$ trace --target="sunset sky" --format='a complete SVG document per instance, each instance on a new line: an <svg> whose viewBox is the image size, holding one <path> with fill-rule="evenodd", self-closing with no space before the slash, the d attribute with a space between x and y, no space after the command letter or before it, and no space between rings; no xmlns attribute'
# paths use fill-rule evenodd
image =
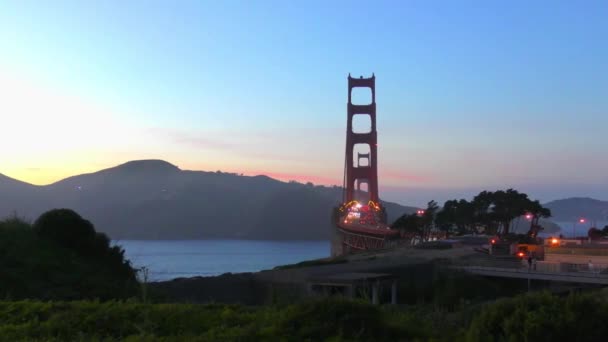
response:
<svg viewBox="0 0 608 342"><path fill-rule="evenodd" d="M184 169L234 172L321 184L341 184L343 176L348 75L376 76L381 197L407 204L422 204L429 200L468 196L481 190L514 187L544 201L575 195L608 199L608 1L207 1L54 1L0 1L0 173L34 184L48 184L71 175L98 170L136 159L164 159Z"/></svg>

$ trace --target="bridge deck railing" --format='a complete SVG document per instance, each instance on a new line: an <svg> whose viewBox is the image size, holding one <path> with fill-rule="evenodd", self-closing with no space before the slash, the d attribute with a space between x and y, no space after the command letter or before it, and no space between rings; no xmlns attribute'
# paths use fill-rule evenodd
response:
<svg viewBox="0 0 608 342"><path fill-rule="evenodd" d="M511 274L515 273L522 274L526 274L530 273L537 274L542 274L566 276L572 277L599 278L608 279L608 264L603 264L593 265L589 270L589 265L581 264L572 264L544 263L538 263L536 269L527 267L515 268L487 267L489 266L464 266L463 268L470 271L491 272L506 274Z"/></svg>

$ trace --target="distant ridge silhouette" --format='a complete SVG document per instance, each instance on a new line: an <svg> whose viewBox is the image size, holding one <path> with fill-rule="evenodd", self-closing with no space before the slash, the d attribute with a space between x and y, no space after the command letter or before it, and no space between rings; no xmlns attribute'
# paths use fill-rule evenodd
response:
<svg viewBox="0 0 608 342"><path fill-rule="evenodd" d="M265 175L241 176L231 173L183 170L168 162L161 160L136 160L91 173L73 176L45 186L36 186L0 174L0 218L16 213L32 221L43 212L53 208L72 208L94 223L97 229L107 233L114 239L192 239L215 238L279 239L328 239L331 232L330 220L332 207L340 202L343 190L338 187L312 186L304 184L278 181ZM608 202L589 198L578 197L552 201L546 204L553 212L552 221L569 221L583 217L590 220L608 220ZM402 206L395 203L385 202L391 222L403 214L413 212L418 208Z"/></svg>
<svg viewBox="0 0 608 342"><path fill-rule="evenodd" d="M603 201L587 197L573 197L549 202L545 206L551 209L554 217L552 219L555 221L576 221L582 218L589 220L608 221L608 201Z"/></svg>
<svg viewBox="0 0 608 342"><path fill-rule="evenodd" d="M129 172L141 172L139 171L147 172L177 172L182 171L178 167L166 161L160 160L151 159L149 160L142 160L130 161L112 168L108 169L102 170L107 172L113 170L119 170Z"/></svg>
<svg viewBox="0 0 608 342"><path fill-rule="evenodd" d="M332 230L330 221L332 208L341 201L342 189L338 187L313 186L297 183L279 181L264 175L252 176L241 176L231 173L182 170L177 166L162 160L136 160L96 172L73 176L46 186L35 186L6 177L0 177L0 218L15 212L32 220L45 211L52 208L72 208L94 223L97 229L107 233L112 239L180 239L213 238L285 239L328 239ZM392 220L405 213L414 212L416 208L403 206L393 203L385 203Z"/></svg>

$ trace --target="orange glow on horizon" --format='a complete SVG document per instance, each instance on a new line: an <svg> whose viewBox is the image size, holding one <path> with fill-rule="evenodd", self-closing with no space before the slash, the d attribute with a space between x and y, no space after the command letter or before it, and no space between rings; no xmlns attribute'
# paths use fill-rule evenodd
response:
<svg viewBox="0 0 608 342"><path fill-rule="evenodd" d="M52 184L67 178L83 174L92 173L117 166L131 160L147 159L145 158L134 158L114 162L107 160L94 163L83 163L62 161L50 163L45 163L45 167L33 167L29 168L17 167L13 167L6 169L0 169L0 173L11 178L34 185L42 186ZM336 179L328 177L283 172L261 171L246 171L242 172L229 170L225 168L212 167L196 168L183 167L176 163L169 162L185 170L213 172L217 169L223 172L242 174L248 176L264 175L280 181L288 182L293 180L303 184L310 182L316 185L324 185L326 186L341 185L342 182ZM160 158L149 158L152 159L162 159Z"/></svg>
<svg viewBox="0 0 608 342"><path fill-rule="evenodd" d="M75 165L72 167L55 167L52 165L47 168L22 168L11 170L4 170L0 169L0 173L6 176L17 180L23 182L39 186L49 185L70 177L99 171L108 167L100 167L81 165ZM116 165L110 165L109 168Z"/></svg>

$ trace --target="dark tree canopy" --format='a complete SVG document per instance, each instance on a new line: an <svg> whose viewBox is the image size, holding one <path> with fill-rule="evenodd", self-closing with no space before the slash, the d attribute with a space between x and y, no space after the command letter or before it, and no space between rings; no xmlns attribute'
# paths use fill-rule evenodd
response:
<svg viewBox="0 0 608 342"><path fill-rule="evenodd" d="M56 242L65 247L75 250L85 250L92 245L96 237L96 233L92 223L84 219L74 211L69 209L54 209L43 214L34 222L34 229L37 234L42 237Z"/></svg>
<svg viewBox="0 0 608 342"><path fill-rule="evenodd" d="M96 232L92 224L72 210L66 209L56 209L43 214L38 218L33 226L26 222L15 218L0 220L0 250L3 256L0 260L0 296L15 298L62 299L83 299L90 298L109 299L130 297L136 295L139 286L136 280L135 271L124 257L124 251L118 246L111 246L108 237L104 234Z"/></svg>
<svg viewBox="0 0 608 342"><path fill-rule="evenodd" d="M393 223L393 228L417 232L423 232L434 229L450 233L462 234L476 232L480 229L489 234L499 233L503 235L509 235L511 222L516 218L525 214L530 214L530 227L527 235L534 239L542 228L539 224L539 219L551 217L551 211L543 206L536 200L529 199L527 194L521 193L513 189L506 190L483 191L474 197L470 202L464 199L446 201L441 210L434 201L430 201L424 215L419 217L415 214L403 216Z"/></svg>

